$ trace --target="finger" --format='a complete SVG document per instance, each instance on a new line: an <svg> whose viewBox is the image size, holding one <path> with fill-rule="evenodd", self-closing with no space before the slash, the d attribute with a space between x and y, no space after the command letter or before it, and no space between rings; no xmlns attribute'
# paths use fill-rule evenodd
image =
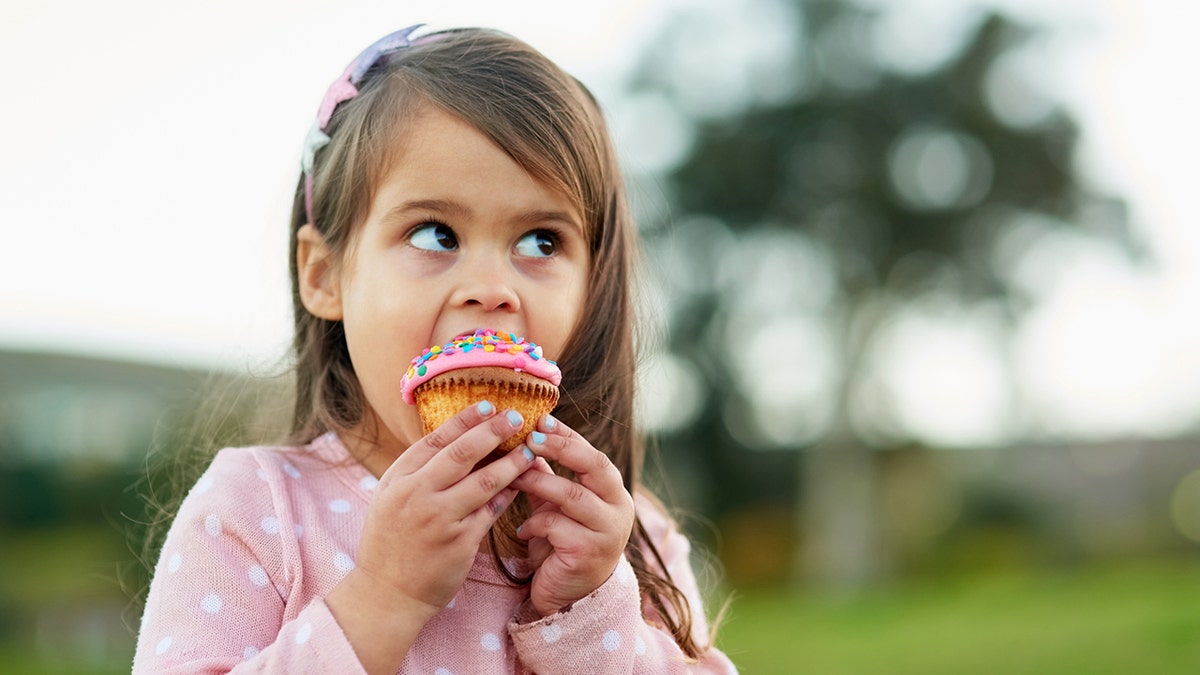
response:
<svg viewBox="0 0 1200 675"><path fill-rule="evenodd" d="M422 470L430 484L439 489L443 489L458 482L471 473L476 465L495 450L502 442L515 434L523 426L523 419L516 410L509 410L504 413L495 415L483 422L468 429L436 453L426 464Z"/></svg>
<svg viewBox="0 0 1200 675"><path fill-rule="evenodd" d="M531 470L534 470L551 475L556 475L553 469L545 458L539 457L538 458L534 452L535 456Z"/></svg>
<svg viewBox="0 0 1200 675"><path fill-rule="evenodd" d="M469 526L477 529L481 539L485 533L515 500L518 492L515 488L505 487L468 514L463 520Z"/></svg>
<svg viewBox="0 0 1200 675"><path fill-rule="evenodd" d="M513 480L513 486L530 495L556 506L558 510L587 527L598 530L604 528L604 514L610 510L601 498L578 482L559 476L538 471L528 471Z"/></svg>
<svg viewBox="0 0 1200 675"><path fill-rule="evenodd" d="M536 456L528 471L535 471L551 475L555 475L553 470L545 459ZM531 512L535 512L547 506L554 506L533 494L526 493L528 498ZM513 486L517 486L516 479Z"/></svg>
<svg viewBox="0 0 1200 675"><path fill-rule="evenodd" d="M555 476L557 475L545 458L535 456L535 457L528 471L544 474L550 476ZM521 480L524 480L519 477L514 480L514 485L520 489Z"/></svg>
<svg viewBox="0 0 1200 675"><path fill-rule="evenodd" d="M474 471L464 479L446 491L453 503L460 505L461 513L456 515L462 517L492 502L497 495L507 490L517 491L516 487L511 485L518 476L532 468L536 456L522 444L500 459Z"/></svg>
<svg viewBox="0 0 1200 675"><path fill-rule="evenodd" d="M463 410L405 450L395 464L406 474L415 472L422 467L441 450L456 440L469 430L496 415L497 410L490 401L484 400Z"/></svg>
<svg viewBox="0 0 1200 675"><path fill-rule="evenodd" d="M481 513L485 514L489 521L493 522L501 516L504 512L513 502L517 496L518 492L515 488L507 487L500 491L486 502Z"/></svg>
<svg viewBox="0 0 1200 675"><path fill-rule="evenodd" d="M556 549L566 546L578 549L595 539L595 531L576 521L565 514L556 510L552 510L532 515L517 528L518 538L528 541L543 539Z"/></svg>
<svg viewBox="0 0 1200 675"><path fill-rule="evenodd" d="M586 439L560 423L554 432L532 432L526 440L526 444L536 455L554 460L574 473L582 485L600 496L606 502L616 504L623 500L628 493L625 489L620 472L606 455L592 446Z"/></svg>
<svg viewBox="0 0 1200 675"><path fill-rule="evenodd" d="M550 434L561 435L570 438L583 438L580 434L564 424L551 414L547 414L541 418L536 426L537 430Z"/></svg>

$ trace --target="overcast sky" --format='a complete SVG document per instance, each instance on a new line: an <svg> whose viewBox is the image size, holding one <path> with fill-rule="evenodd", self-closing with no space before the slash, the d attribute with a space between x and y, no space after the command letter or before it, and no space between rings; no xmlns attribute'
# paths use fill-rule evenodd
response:
<svg viewBox="0 0 1200 675"><path fill-rule="evenodd" d="M429 4L418 17L411 3L327 0L212 0L205 2L7 0L0 14L0 80L7 84L0 120L5 137L0 165L0 213L6 247L0 281L0 348L63 350L179 364L231 367L270 362L282 355L289 339L285 223L302 141L326 86L362 47L394 28L422 21L436 28L467 24L499 27L527 40L585 81L609 104L624 70L681 0L624 0L602 3L460 1ZM1083 166L1093 181L1131 200L1133 224L1148 236L1162 264L1149 274L1104 253L1040 260L1048 294L1018 343L1019 377L1040 410L1074 431L1171 433L1197 421L1200 402L1200 230L1193 215L1200 107L1189 68L1200 60L1194 33L1200 12L1183 2L1005 0L1002 5L1019 14L1058 21L1068 28L1042 45L1048 61L1038 65L1050 90L1066 99L1084 126ZM949 325L917 320L897 341L912 352L890 369L912 411L935 435L952 441L987 423L953 385L926 376L941 369L978 367L978 339ZM940 29L968 14L977 3L945 0L876 1L885 10L894 59L914 62L938 51Z"/></svg>

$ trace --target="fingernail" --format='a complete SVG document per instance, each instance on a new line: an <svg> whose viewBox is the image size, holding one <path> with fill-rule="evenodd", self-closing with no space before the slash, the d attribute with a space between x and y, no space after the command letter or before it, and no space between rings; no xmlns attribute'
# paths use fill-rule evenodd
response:
<svg viewBox="0 0 1200 675"><path fill-rule="evenodd" d="M480 414L487 416L491 414L494 410L494 407L489 401L485 400L478 403L477 408Z"/></svg>
<svg viewBox="0 0 1200 675"><path fill-rule="evenodd" d="M506 413L506 417L513 426L518 427L523 424L523 419L521 414L514 410L510 410Z"/></svg>
<svg viewBox="0 0 1200 675"><path fill-rule="evenodd" d="M520 534L523 527L523 524L517 527L516 532L518 534Z"/></svg>
<svg viewBox="0 0 1200 675"><path fill-rule="evenodd" d="M532 462L536 456L534 454L528 447L522 446L522 452L527 462Z"/></svg>
<svg viewBox="0 0 1200 675"><path fill-rule="evenodd" d="M546 439L546 435L538 431L534 431L531 435L531 439L534 444L540 445L545 443Z"/></svg>
<svg viewBox="0 0 1200 675"><path fill-rule="evenodd" d="M552 415L546 415L545 419L544 424L547 430L553 430L557 428L558 422Z"/></svg>

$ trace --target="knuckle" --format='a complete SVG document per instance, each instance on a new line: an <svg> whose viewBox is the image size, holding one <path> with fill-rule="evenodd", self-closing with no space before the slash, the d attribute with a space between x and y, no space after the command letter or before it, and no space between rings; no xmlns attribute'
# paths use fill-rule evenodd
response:
<svg viewBox="0 0 1200 675"><path fill-rule="evenodd" d="M427 445L435 450L440 450L446 447L449 442L449 435L444 426L438 428L426 435L425 442Z"/></svg>
<svg viewBox="0 0 1200 675"><path fill-rule="evenodd" d="M578 503L583 501L587 495L587 491L583 486L578 483L572 482L567 487L565 496L567 500Z"/></svg>
<svg viewBox="0 0 1200 675"><path fill-rule="evenodd" d="M480 471L476 473L476 479L482 490L486 493L495 493L499 491L502 485L499 479L492 473L484 471Z"/></svg>
<svg viewBox="0 0 1200 675"><path fill-rule="evenodd" d="M461 414L453 417L446 422L445 426L449 428L454 437L460 436L470 429L472 425L468 421L467 416Z"/></svg>
<svg viewBox="0 0 1200 675"><path fill-rule="evenodd" d="M461 444L455 444L447 447L446 451L450 459L455 462L462 464L473 463L474 459L474 453L472 453L468 446Z"/></svg>
<svg viewBox="0 0 1200 675"><path fill-rule="evenodd" d="M592 457L593 468L598 471L602 471L606 470L613 465L609 457L604 453L598 450L594 450L594 453Z"/></svg>
<svg viewBox="0 0 1200 675"><path fill-rule="evenodd" d="M426 442L432 447L437 450L443 449L450 445L453 441L464 434L470 427L467 421L461 414L451 418L426 436Z"/></svg>

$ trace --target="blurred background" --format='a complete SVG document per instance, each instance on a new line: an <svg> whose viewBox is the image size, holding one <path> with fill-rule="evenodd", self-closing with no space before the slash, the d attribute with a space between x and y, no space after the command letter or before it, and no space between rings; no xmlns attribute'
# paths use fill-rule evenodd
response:
<svg viewBox="0 0 1200 675"><path fill-rule="evenodd" d="M128 672L146 575L141 542L176 464L198 443L253 441L285 407L288 328L286 218L303 139L325 87L366 43L407 23L492 25L526 39L582 79L602 100L623 158L648 257L642 296L654 331L639 374L641 422L657 440L649 474L697 542L711 609L727 606L718 642L747 673L1180 673L1200 668L1200 270L1200 236L1191 207L1200 97L1188 80L1200 54L1192 34L1200 9L1164 0L888 0L622 0L601 4L457 2L414 16L408 8L364 0L54 3L14 0L0 9L0 71L9 87L0 118L6 132L0 174L0 214L7 253L0 280L0 672ZM214 383L237 397L209 398Z"/></svg>

